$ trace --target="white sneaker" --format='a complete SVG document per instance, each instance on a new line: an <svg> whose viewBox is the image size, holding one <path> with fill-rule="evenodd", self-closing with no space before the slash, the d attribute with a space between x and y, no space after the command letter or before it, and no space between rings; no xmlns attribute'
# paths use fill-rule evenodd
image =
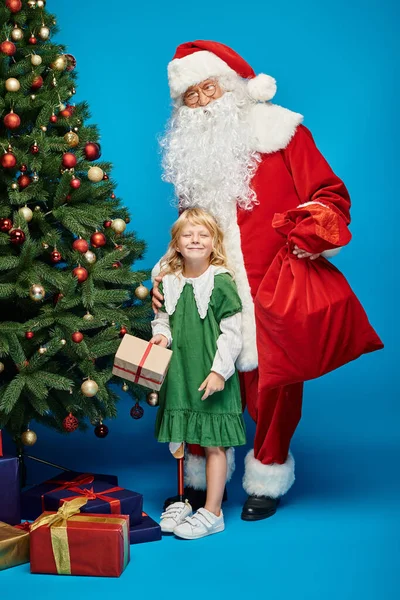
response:
<svg viewBox="0 0 400 600"><path fill-rule="evenodd" d="M225 527L222 509L219 517L204 508L200 508L193 516L186 517L186 519L174 528L173 533L178 537L185 539L197 539L216 533L223 531Z"/></svg>
<svg viewBox="0 0 400 600"><path fill-rule="evenodd" d="M192 508L188 501L183 502L176 502L171 504L167 507L166 511L162 513L160 523L161 531L165 533L172 533L175 527L184 521L184 519L192 514Z"/></svg>

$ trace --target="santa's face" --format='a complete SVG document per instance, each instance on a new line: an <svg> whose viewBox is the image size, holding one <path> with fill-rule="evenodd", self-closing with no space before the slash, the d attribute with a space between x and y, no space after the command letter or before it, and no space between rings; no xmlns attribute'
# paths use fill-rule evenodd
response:
<svg viewBox="0 0 400 600"><path fill-rule="evenodd" d="M213 248L213 242L211 233L207 228L202 225L196 225L189 222L184 225L178 239L177 250L183 257L186 265L192 267L196 266L197 267L208 266Z"/></svg>
<svg viewBox="0 0 400 600"><path fill-rule="evenodd" d="M182 98L185 105L193 109L206 106L215 100L221 98L224 92L222 88L216 80L212 79L208 79L196 85L190 86L184 94Z"/></svg>

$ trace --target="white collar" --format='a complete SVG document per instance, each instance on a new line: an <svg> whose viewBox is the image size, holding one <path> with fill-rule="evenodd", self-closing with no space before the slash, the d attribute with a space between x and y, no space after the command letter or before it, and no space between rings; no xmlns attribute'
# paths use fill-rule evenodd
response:
<svg viewBox="0 0 400 600"><path fill-rule="evenodd" d="M206 316L210 300L214 287L214 277L218 274L231 272L223 267L219 267L211 264L206 271L198 277L194 278L186 278L182 275L168 274L163 277L163 288L165 307L167 313L171 315L175 312L176 306L183 290L184 286L188 284L192 285L196 304L200 318L204 319Z"/></svg>

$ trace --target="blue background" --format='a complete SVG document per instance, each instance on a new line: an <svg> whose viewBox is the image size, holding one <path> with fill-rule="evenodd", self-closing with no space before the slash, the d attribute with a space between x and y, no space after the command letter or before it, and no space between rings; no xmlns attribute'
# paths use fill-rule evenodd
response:
<svg viewBox="0 0 400 600"><path fill-rule="evenodd" d="M77 58L80 77L76 99L89 101L93 120L101 129L103 158L112 160L119 194L131 210L131 226L149 245L143 266L150 268L164 251L175 214L170 187L161 182L157 137L163 130L170 109L165 68L178 43L200 38L217 40L233 47L259 72L269 73L278 79L277 103L303 114L317 144L339 176L345 180L353 199L352 243L335 261L349 280L386 346L384 351L364 357L338 371L306 385L303 418L292 443L298 479L274 518L254 524L240 521L240 507L246 496L240 485L245 449L237 451L237 469L229 490L230 500L225 510L227 530L222 535L190 543L168 538L158 543L133 546L131 564L119 580L85 579L30 575L28 565L1 572L0 589L14 595L61 599L86 595L145 597L239 598L253 596L315 600L386 599L398 598L399 530L399 406L394 364L398 334L396 253L393 236L397 225L397 140L394 135L399 87L395 72L398 61L398 3L367 0L256 2L163 2L159 0L143 3L100 0L48 1L48 8L56 14L61 31L58 38ZM175 465L165 446L156 444L153 437L154 410L147 406L142 421L130 420L131 401L122 391L118 419L111 424L108 438L100 441L91 432L63 437L36 426L38 441L32 453L74 469L117 473L123 486L145 493L145 509L157 519L162 499L175 490ZM54 470L28 462L30 482L55 474ZM248 420L250 440L255 427Z"/></svg>

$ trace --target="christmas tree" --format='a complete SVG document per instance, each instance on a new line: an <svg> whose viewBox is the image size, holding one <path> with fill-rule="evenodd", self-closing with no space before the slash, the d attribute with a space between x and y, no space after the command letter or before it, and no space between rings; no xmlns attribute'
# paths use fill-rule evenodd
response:
<svg viewBox="0 0 400 600"><path fill-rule="evenodd" d="M99 133L97 127L86 122L90 118L87 102L72 103L76 83L75 58L51 39L57 31L55 17L47 12L44 0L0 0L0 147L0 319L0 427L8 430L18 445L35 443L36 435L28 426L34 420L62 432L87 427L86 420L97 426L95 432L101 438L107 434L107 427L101 420L116 416L117 393L110 386L114 381L137 398L143 393L140 387L111 376L113 359L121 338L127 332L145 338L149 336L150 305L147 288L140 283L150 278L148 271L132 271L132 264L143 257L146 244L125 230L130 216L114 193L115 183L110 177L111 163L100 161ZM136 416L142 412L137 405Z"/></svg>

